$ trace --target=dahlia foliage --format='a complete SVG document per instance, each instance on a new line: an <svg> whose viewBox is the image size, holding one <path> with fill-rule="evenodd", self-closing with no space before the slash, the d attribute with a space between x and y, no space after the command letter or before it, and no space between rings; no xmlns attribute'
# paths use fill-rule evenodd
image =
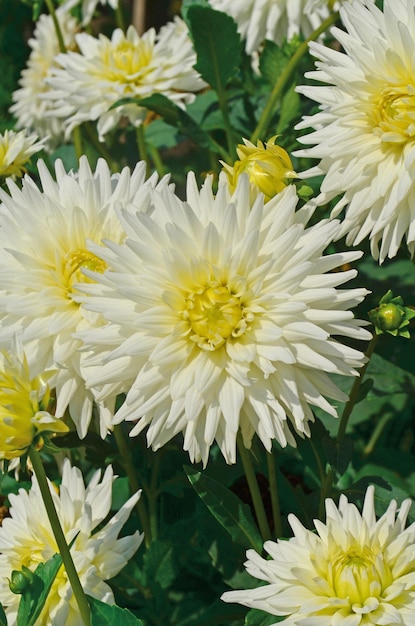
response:
<svg viewBox="0 0 415 626"><path fill-rule="evenodd" d="M415 494L415 368L411 353L415 312L415 0L180 0L152 3L135 0L17 0L12 13L0 4L0 59L4 68L0 100L0 620L4 626L159 626L273 626L408 626L415 623L415 518L410 506Z"/></svg>

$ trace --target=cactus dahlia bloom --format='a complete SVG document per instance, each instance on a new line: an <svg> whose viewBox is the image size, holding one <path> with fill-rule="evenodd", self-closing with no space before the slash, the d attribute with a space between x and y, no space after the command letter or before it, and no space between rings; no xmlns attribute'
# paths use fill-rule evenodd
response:
<svg viewBox="0 0 415 626"><path fill-rule="evenodd" d="M66 459L63 466L62 480L58 493L55 486L50 483L50 489L66 540L69 545L75 537L71 550L73 561L85 593L109 604L114 604L113 592L106 581L118 574L141 544L143 537L139 532L120 538L118 536L140 496L140 492L132 496L109 521L102 525L110 512L114 477L112 467L108 466L102 478L99 471L94 474L86 487L81 472ZM18 495L10 494L10 517L4 519L0 531L0 600L5 610L9 624L15 624L20 597L10 590L8 581L13 570L18 571L24 566L33 571L59 551L45 509L37 480L33 477L31 490L20 489ZM36 622L37 626L84 626L79 610L64 568L62 567L55 578L41 614Z"/></svg>
<svg viewBox="0 0 415 626"><path fill-rule="evenodd" d="M324 221L307 229L302 213L296 211L297 195L292 184L264 205L261 193L252 205L247 175L240 177L233 195L223 180L215 196L210 178L199 191L193 175L188 175L187 202L180 201L168 187L152 193L152 212L119 213L129 237L120 245L107 242L105 247L92 245L88 248L112 268L102 273L87 272L94 281L79 287L86 297L77 296L84 306L109 320L105 326L78 333L91 353L84 363L86 382L98 391L97 400L104 400L108 392L127 393L126 400L113 419L134 421L133 436L148 426L147 439L156 450L181 431L184 435L184 446L193 461L208 460L210 446L216 440L227 462L235 462L237 434L240 430L247 448L256 432L269 451L275 438L283 446L296 443L289 425L302 436L310 434L309 422L314 419L310 405L320 406L335 417L337 411L325 398L344 399L344 394L329 380L328 371L353 376L364 361L362 353L343 344L342 337L370 338L350 311L366 294L365 289L341 288L356 272L330 272L335 268L360 256L356 251L323 256L338 227L334 222Z"/></svg>
<svg viewBox="0 0 415 626"><path fill-rule="evenodd" d="M285 626L370 626L407 626L414 623L415 605L415 524L405 527L411 503L409 499L403 502L397 515L397 502L392 501L380 519L376 520L374 504L374 487L367 489L362 513L342 495L338 506L330 499L326 500L326 523L314 520L316 532L305 529L294 515L288 516L294 535L289 541L267 541L263 546L271 558L265 560L252 549L247 552L246 569L251 575L266 583L258 588L225 592L221 598L226 602L235 602L285 618L277 621Z"/></svg>
<svg viewBox="0 0 415 626"><path fill-rule="evenodd" d="M265 203L286 187L291 179L297 177L288 154L284 149L275 144L276 136L264 144L258 140L256 146L248 140L244 139L244 144L239 144L237 148L237 154L239 158L232 166L222 162L224 170L227 175L231 190L234 191L240 174L246 172L249 177L251 185L251 195L253 200L258 191L264 194Z"/></svg>
<svg viewBox="0 0 415 626"><path fill-rule="evenodd" d="M318 165L303 173L303 177L325 174L316 204L326 204L341 194L332 211L332 217L338 217L345 210L338 237L346 236L346 243L356 245L369 237L372 255L381 262L396 255L401 244L405 239L412 257L415 251L415 72L413 53L415 42L415 0L384 0L383 12L370 0L343 3L340 13L345 29L333 28L332 33L341 45L344 53L317 43L310 43L310 51L318 59L316 71L310 72L307 76L324 84L319 86L301 86L300 91L321 105L321 111L303 120L298 127L302 129L309 127L315 129L298 140L309 146L296 154L320 160Z"/></svg>

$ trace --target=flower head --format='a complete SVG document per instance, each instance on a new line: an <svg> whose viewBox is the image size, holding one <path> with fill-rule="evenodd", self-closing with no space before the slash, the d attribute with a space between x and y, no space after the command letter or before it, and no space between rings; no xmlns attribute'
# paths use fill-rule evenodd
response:
<svg viewBox="0 0 415 626"><path fill-rule="evenodd" d="M7 129L0 137L0 177L21 177L26 170L25 166L33 154L39 151L43 148L43 142L38 140L37 135L27 135L26 131L16 132Z"/></svg>
<svg viewBox="0 0 415 626"><path fill-rule="evenodd" d="M310 625L331 626L346 624L351 626L382 625L395 626L412 624L415 607L415 523L404 529L411 504L409 499L403 502L397 516L397 503L393 500L380 519L376 520L374 505L374 487L368 487L362 513L342 494L338 508L331 499L326 500L326 523L315 520L316 533L305 528L293 514L288 517L295 536L287 541L267 541L263 546L272 559L263 559L253 549L247 552L246 568L251 575L269 584L253 589L226 592L221 598L227 602L235 602L263 610L275 616L287 616L281 623L287 626L306 626Z"/></svg>
<svg viewBox="0 0 415 626"><path fill-rule="evenodd" d="M322 256L338 225L325 221L312 228L305 228L302 212L296 213L297 196L294 186L289 186L263 206L262 194L251 205L248 176L241 176L233 196L223 180L215 197L210 178L199 191L192 173L188 178L187 202L180 201L168 187L152 193L152 211L120 214L129 236L122 245L108 244L108 249L90 246L112 269L100 274L88 273L96 282L81 285L87 308L103 315L109 324L79 334L92 353L84 362L86 378L90 385L103 390L96 397L102 401L108 393L127 393L126 400L115 416L115 421L134 420L133 436L148 426L147 440L156 450L182 430L191 459L207 461L210 447L215 439L228 463L235 462L236 435L240 429L247 447L256 431L268 451L276 438L282 445L296 444L288 423L301 435L310 435L308 422L314 418L309 404L319 406L336 416L336 411L323 396L344 400L344 396L329 378L327 371L353 376L365 357L331 336L370 338L348 309L364 298L365 289L335 289L356 274L353 270L343 273L329 271L361 255L352 252Z"/></svg>
<svg viewBox="0 0 415 626"><path fill-rule="evenodd" d="M415 220L413 196L415 191L415 171L413 165L415 158L415 71L411 52L415 44L415 17L413 0L385 0L383 12L370 0L342 3L340 13L346 32L335 27L332 32L346 52L340 52L317 43L310 43L310 50L318 58L317 71L309 73L309 77L321 81L323 86L301 86L303 93L321 104L321 112L304 119L299 128L313 127L315 131L300 138L301 143L314 145L298 152L299 155L320 159L318 166L307 171L303 175L325 174L320 195L316 200L317 204L325 204L342 193L341 198L334 207L332 214L336 218L346 206L344 218L338 237L347 235L346 242L356 245L369 236L373 256L382 262L387 257L394 257L405 237L411 254L415 252Z"/></svg>
<svg viewBox="0 0 415 626"><path fill-rule="evenodd" d="M0 293L1 319L0 342L7 345L14 332L20 331L29 364L35 376L50 368L56 370L54 381L57 397L57 414L62 416L67 406L81 437L85 436L91 419L93 404L92 392L86 389L81 368L81 341L73 337L74 332L103 322L98 315L92 314L76 301L78 285L91 279L84 274L86 268L101 272L106 266L104 261L87 249L88 241L95 241L99 246L105 237L120 243L126 235L115 210L117 205L125 207L134 202L136 196L141 195L140 203L144 205L148 187L154 186L156 178L145 179L145 163L139 163L132 173L127 167L119 174L111 174L105 161L100 159L94 172L90 169L87 159L82 157L78 173L67 173L60 161L56 161L56 181L42 162L38 162L40 188L28 175L23 179L21 189L9 179L8 184L10 194L0 190L0 281L2 288ZM100 426L102 436L106 435L110 426L111 413L109 407L101 407Z"/></svg>
<svg viewBox="0 0 415 626"><path fill-rule="evenodd" d="M112 487L114 479L112 467L108 466L101 480L99 471L95 473L86 488L79 469L70 465L69 461L65 459L59 493L50 483L50 489L67 543L71 545L71 554L82 585L87 594L110 604L114 603L113 593L106 581L118 574L139 547L143 537L138 531L119 540L118 536L139 497L139 493L132 496L108 522L102 526L111 509ZM10 517L4 519L0 531L0 598L10 624L15 623L20 598L10 590L8 581L12 572L27 568L32 571L59 551L46 512L36 478L33 477L31 490L20 489L17 495L10 494ZM40 626L84 626L65 570L61 567L52 586L41 614L36 623Z"/></svg>
<svg viewBox="0 0 415 626"><path fill-rule="evenodd" d="M42 432L65 432L69 429L62 421L48 412L50 401L50 390L46 380L51 378L51 372L46 372L41 376L31 378L26 358L18 341L13 341L11 351L0 351L0 459L10 460L22 456Z"/></svg>
<svg viewBox="0 0 415 626"><path fill-rule="evenodd" d="M268 201L283 189L289 184L289 179L296 177L290 158L287 152L275 143L277 137L272 137L268 142L264 143L258 140L256 146L248 140L244 139L244 144L239 144L237 148L237 153L239 158L232 167L223 162L225 172L228 178L231 190L234 191L239 177L244 171L248 174L251 184L252 198L260 191L265 197L265 201Z"/></svg>
<svg viewBox="0 0 415 626"><path fill-rule="evenodd" d="M112 105L123 98L144 98L159 92L182 107L194 99L194 93L206 85L193 68L196 58L185 22L178 18L163 26L157 35L153 28L140 36L132 25L125 35L121 29L115 29L110 40L101 33L98 39L86 33L77 34L76 40L81 53L69 52L58 56L59 67L54 68L53 75L48 81L50 90L46 97L53 102L53 114L65 119L67 135L75 127L86 121L98 120L98 131L101 138L116 126L121 117L125 116L135 125L141 124L147 115L147 109L134 103L128 103L111 109Z"/></svg>
<svg viewBox="0 0 415 626"><path fill-rule="evenodd" d="M34 130L39 137L47 138L50 149L61 140L63 135L63 130L62 120L58 120L53 114L46 114L51 109L48 101L43 99L42 95L47 92L49 88L46 82L59 52L59 45L53 20L51 15L42 14L36 24L34 35L28 42L31 50L27 66L22 72L19 83L20 87L12 95L14 104L9 109L17 119L16 128L28 128ZM74 48L74 37L78 27L78 22L61 6L56 12L66 48Z"/></svg>

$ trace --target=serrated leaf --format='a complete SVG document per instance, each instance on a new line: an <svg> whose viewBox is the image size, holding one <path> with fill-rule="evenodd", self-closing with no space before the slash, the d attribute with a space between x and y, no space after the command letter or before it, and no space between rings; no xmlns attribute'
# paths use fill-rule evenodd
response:
<svg viewBox="0 0 415 626"><path fill-rule="evenodd" d="M270 85L274 86L280 75L287 63L288 59L284 51L274 42L270 40L265 40L264 48L261 54L259 67L261 73L265 79Z"/></svg>
<svg viewBox="0 0 415 626"><path fill-rule="evenodd" d="M144 563L146 576L149 584L154 583L158 583L163 590L171 584L175 577L176 573L174 565L173 552L172 546L167 541L152 541L144 556Z"/></svg>
<svg viewBox="0 0 415 626"><path fill-rule="evenodd" d="M16 626L34 626L45 604L47 597L58 572L62 564L62 559L60 554L56 554L45 563L40 563L33 573L33 578L22 594L18 610Z"/></svg>
<svg viewBox="0 0 415 626"><path fill-rule="evenodd" d="M223 92L227 84L235 75L241 62L242 47L240 38L235 21L229 16L219 11L215 11L211 8L198 5L192 5L186 10L185 17L194 45L197 56L197 61L195 68L206 82L219 92Z"/></svg>
<svg viewBox="0 0 415 626"><path fill-rule="evenodd" d="M124 609L114 605L110 605L100 601L90 596L87 596L91 612L91 626L143 626L143 622L132 614L128 609Z"/></svg>
<svg viewBox="0 0 415 626"><path fill-rule="evenodd" d="M213 515L223 527L230 535L234 541L239 543L244 546L248 545L254 548L257 552L261 553L263 543L257 527L254 521L249 507L241 501L228 489L215 480L202 473L197 471L190 467L184 467L185 471L190 482L204 503Z"/></svg>

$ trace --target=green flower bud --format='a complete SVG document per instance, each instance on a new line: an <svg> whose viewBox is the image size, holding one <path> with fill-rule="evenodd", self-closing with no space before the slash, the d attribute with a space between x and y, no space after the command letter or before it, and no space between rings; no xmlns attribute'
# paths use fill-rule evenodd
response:
<svg viewBox="0 0 415 626"><path fill-rule="evenodd" d="M16 594L22 594L30 586L33 581L34 577L33 573L27 567L23 566L21 570L13 570L11 574L11 578L9 581L9 587L12 592Z"/></svg>
<svg viewBox="0 0 415 626"><path fill-rule="evenodd" d="M375 327L376 334L388 333L395 336L399 335L407 338L410 336L407 327L411 319L415 317L415 311L404 305L402 297L398 296L393 297L393 293L390 289L379 301L379 306L369 312L369 317Z"/></svg>

